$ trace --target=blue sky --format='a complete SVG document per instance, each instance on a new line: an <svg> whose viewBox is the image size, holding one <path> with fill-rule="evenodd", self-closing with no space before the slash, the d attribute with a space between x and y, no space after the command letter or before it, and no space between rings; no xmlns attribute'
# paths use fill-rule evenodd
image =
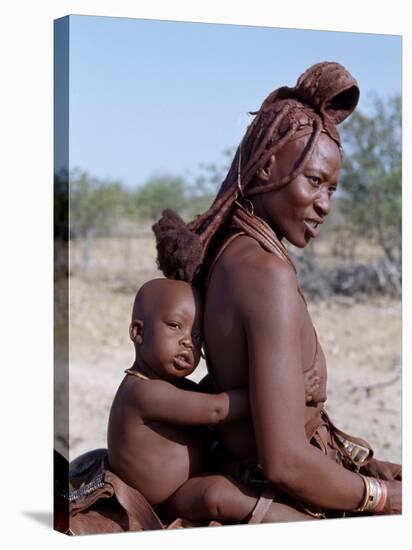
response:
<svg viewBox="0 0 412 550"><path fill-rule="evenodd" d="M144 183L150 176L161 173L187 176L198 173L201 163L221 163L223 150L237 146L249 122L248 111L256 110L269 92L282 85L294 85L299 75L312 64L326 60L341 62L357 78L361 91L360 110L367 111L370 104L370 93L376 93L384 97L401 92L401 40L400 36L270 28L84 16L70 16L70 168L79 167L100 178L120 180L129 187Z"/></svg>

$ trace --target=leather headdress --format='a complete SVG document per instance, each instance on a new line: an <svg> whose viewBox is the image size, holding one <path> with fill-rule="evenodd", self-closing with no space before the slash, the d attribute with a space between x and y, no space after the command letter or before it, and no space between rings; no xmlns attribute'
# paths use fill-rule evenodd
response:
<svg viewBox="0 0 412 550"><path fill-rule="evenodd" d="M272 92L263 102L253 121L245 134L234 161L241 165L241 195L249 196L270 191L287 184L300 173L306 160L310 158L321 132L325 133L341 148L340 138L336 125L348 117L356 107L359 97L359 89L356 81L342 65L334 62L322 62L311 67L300 76L295 87L281 87ZM259 168L266 165L272 155L276 155L283 146L290 141L309 134L310 138L302 156L291 173L275 183L263 184L253 178ZM229 182L225 181L219 193L228 187Z"/></svg>
<svg viewBox="0 0 412 550"><path fill-rule="evenodd" d="M267 111L280 101L283 106L286 100L297 100L288 102L294 107L289 111L298 110L310 116L312 110L321 117L324 131L328 133L332 139L340 143L339 135L335 126L346 119L355 109L359 99L360 93L357 81L343 66L335 62L323 62L312 66L308 69L298 78L296 86L291 88L286 86L279 88L271 93L264 101L259 111L253 114ZM306 122L303 116L302 123Z"/></svg>

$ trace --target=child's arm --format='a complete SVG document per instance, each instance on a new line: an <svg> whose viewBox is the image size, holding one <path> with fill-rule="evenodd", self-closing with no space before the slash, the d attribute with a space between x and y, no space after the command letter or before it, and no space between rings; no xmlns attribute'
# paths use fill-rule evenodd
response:
<svg viewBox="0 0 412 550"><path fill-rule="evenodd" d="M140 382L134 385L134 393L133 400L138 408L143 420L162 421L170 423L188 425L211 425L226 422L235 422L250 415L248 390L243 388L217 394L211 394L182 390L163 380L149 380Z"/></svg>
<svg viewBox="0 0 412 550"><path fill-rule="evenodd" d="M181 385L182 389L212 394L216 393L216 389L210 374L207 374L197 383L186 378L182 379L179 383ZM313 396L318 390L320 386L319 383L319 377L317 368L313 368L304 373L305 400L307 405L317 404L313 402ZM242 419L244 416L242 413Z"/></svg>

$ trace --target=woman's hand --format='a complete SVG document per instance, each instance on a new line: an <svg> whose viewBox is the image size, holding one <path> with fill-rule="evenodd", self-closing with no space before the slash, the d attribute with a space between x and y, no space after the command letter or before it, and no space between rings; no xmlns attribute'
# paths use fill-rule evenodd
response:
<svg viewBox="0 0 412 550"><path fill-rule="evenodd" d="M372 458L367 465L362 468L361 473L367 475L380 479L385 480L395 480L402 481L402 465L384 461L380 461L374 458Z"/></svg>
<svg viewBox="0 0 412 550"><path fill-rule="evenodd" d="M385 481L388 491L388 495L385 506L381 514L402 514L402 482L395 480L392 481Z"/></svg>

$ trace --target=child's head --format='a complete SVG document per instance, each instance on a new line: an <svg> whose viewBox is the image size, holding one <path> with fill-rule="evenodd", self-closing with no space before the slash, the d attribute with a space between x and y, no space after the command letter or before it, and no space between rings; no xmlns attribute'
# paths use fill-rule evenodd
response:
<svg viewBox="0 0 412 550"><path fill-rule="evenodd" d="M136 355L136 361L142 366L148 368L162 379L171 380L185 377L192 373L200 359L200 352L202 341L202 313L199 295L187 282L165 279L155 279L145 283L139 290L135 298L129 332L131 338L135 345Z"/></svg>

